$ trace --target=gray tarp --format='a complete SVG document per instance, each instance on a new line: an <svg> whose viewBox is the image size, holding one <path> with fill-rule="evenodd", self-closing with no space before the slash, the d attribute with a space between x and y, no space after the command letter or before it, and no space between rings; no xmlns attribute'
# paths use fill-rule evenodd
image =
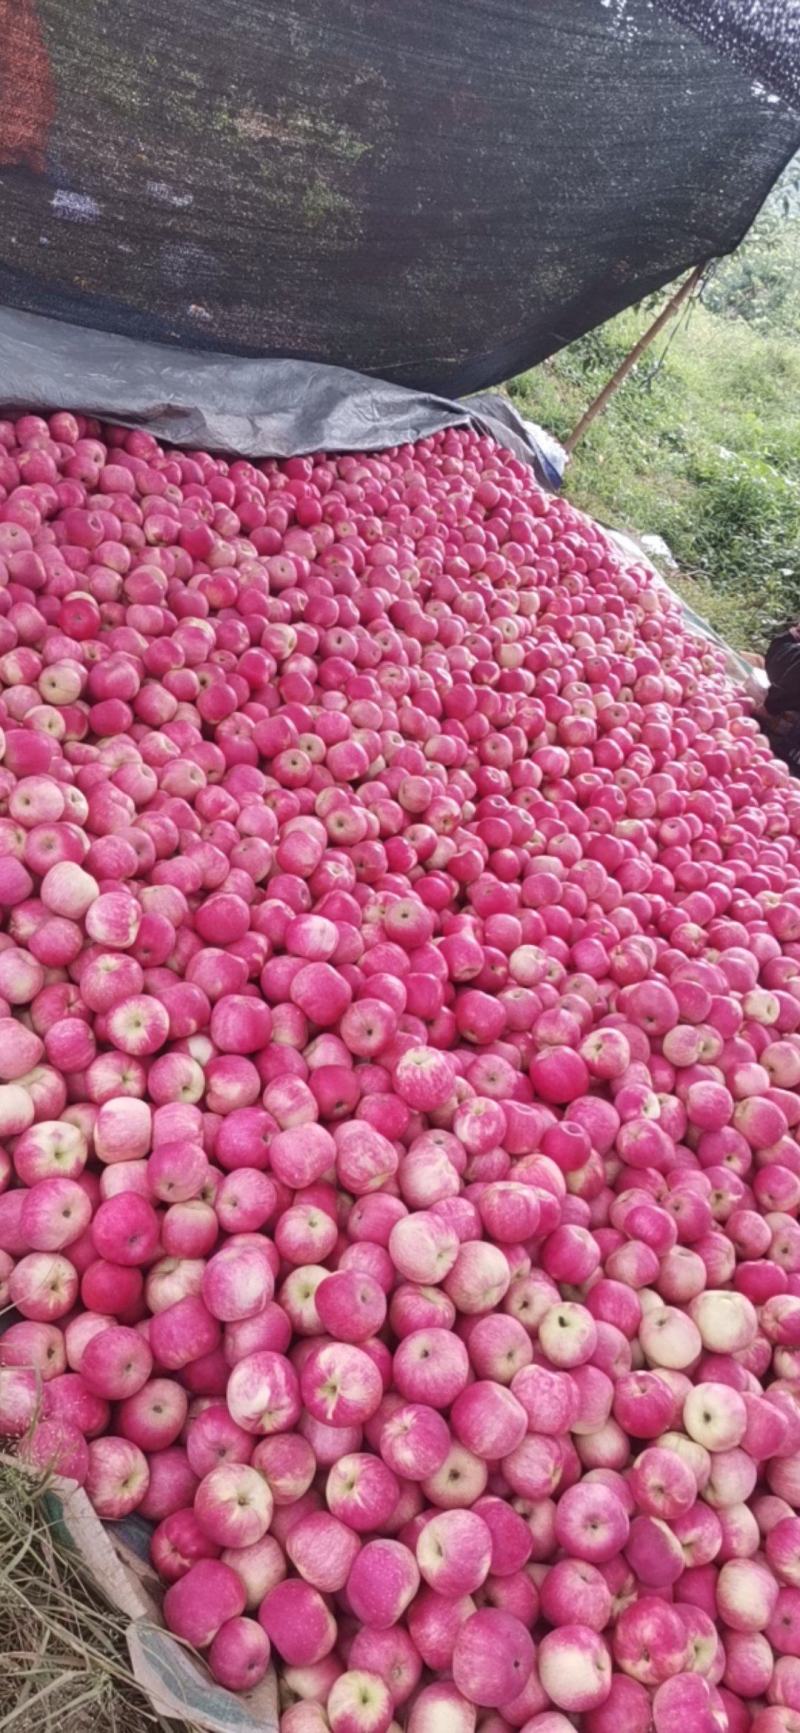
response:
<svg viewBox="0 0 800 1733"><path fill-rule="evenodd" d="M251 360L171 348L0 309L0 407L6 414L24 410L70 409L115 422L145 427L165 443L253 457L283 457L316 450L345 451L381 449L417 440L448 426L472 423L533 465L545 486L559 486L565 454L551 438L520 417L509 400L488 393L460 403L334 367L292 360Z"/></svg>

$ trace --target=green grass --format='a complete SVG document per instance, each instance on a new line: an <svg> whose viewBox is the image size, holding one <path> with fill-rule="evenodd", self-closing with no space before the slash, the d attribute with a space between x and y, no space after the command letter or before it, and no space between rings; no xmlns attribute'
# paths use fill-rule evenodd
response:
<svg viewBox="0 0 800 1733"><path fill-rule="evenodd" d="M659 337L577 449L567 471L565 493L601 521L626 531L661 535L671 547L682 571L674 586L738 648L761 650L774 624L800 612L800 321L753 321L696 303ZM509 394L519 409L565 440L586 408L653 318L659 302L652 301L615 319L509 385Z"/></svg>

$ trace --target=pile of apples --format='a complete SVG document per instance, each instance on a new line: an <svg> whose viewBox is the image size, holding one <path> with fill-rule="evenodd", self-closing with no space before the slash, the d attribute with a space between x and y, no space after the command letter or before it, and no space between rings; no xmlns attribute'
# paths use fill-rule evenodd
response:
<svg viewBox="0 0 800 1733"><path fill-rule="evenodd" d="M162 449L152 437L61 413L0 424L0 1282L12 1318L0 1341L0 1429L30 1462L75 1477L102 1518L148 1517L168 1627L202 1651L221 1685L246 1691L276 1662L286 1733L571 1733L799 1733L800 1707L800 789L774 759L712 646L689 633L660 582L490 440L460 429L377 455L315 456L254 464Z"/></svg>

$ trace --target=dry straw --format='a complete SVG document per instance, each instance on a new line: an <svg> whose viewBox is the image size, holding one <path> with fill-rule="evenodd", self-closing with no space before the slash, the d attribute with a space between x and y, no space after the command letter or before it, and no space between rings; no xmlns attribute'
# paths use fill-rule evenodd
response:
<svg viewBox="0 0 800 1733"><path fill-rule="evenodd" d="M179 1723L162 1719L137 1687L127 1660L126 1633L130 1620L106 1605L82 1568L80 1560L61 1537L48 1506L46 1479L36 1480L7 1460L0 1464L0 1733L148 1733L151 1728L178 1733Z"/></svg>

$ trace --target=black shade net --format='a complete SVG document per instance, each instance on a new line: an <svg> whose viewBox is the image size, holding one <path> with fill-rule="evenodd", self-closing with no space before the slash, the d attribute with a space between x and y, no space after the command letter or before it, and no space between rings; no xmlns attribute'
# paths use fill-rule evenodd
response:
<svg viewBox="0 0 800 1733"><path fill-rule="evenodd" d="M0 305L100 331L196 350L324 362L451 397L482 388L523 370L696 263L735 247L800 138L800 6L789 0L358 0L0 0Z"/></svg>

